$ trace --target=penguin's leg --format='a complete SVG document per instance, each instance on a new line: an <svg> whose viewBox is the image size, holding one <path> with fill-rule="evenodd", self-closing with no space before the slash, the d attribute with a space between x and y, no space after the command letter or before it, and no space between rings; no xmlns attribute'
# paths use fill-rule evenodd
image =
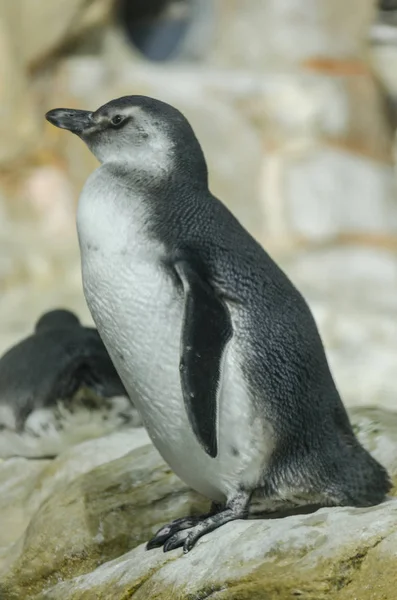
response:
<svg viewBox="0 0 397 600"><path fill-rule="evenodd" d="M176 519L175 520L159 529L151 540L147 544L146 549L148 550L162 546L171 537L180 531L192 528L202 521L218 513L223 509L223 505L213 502L209 512L202 515L185 517Z"/></svg>
<svg viewBox="0 0 397 600"><path fill-rule="evenodd" d="M219 527L231 521L239 519L246 519L248 516L248 510L252 493L244 490L241 490L231 497L228 501L225 508L219 512L203 519L192 528L180 530L165 541L163 548L165 553L166 552L182 546L184 553L188 553L193 547L199 538L213 531Z"/></svg>

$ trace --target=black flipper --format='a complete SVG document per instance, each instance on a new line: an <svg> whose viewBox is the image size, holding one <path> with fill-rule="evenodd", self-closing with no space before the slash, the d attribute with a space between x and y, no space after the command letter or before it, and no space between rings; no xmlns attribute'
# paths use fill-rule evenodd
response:
<svg viewBox="0 0 397 600"><path fill-rule="evenodd" d="M215 458L218 452L217 425L218 401L218 392L220 384L223 355L227 344L233 333L231 320L227 306L210 285L188 261L181 260L175 263L175 269L183 285L185 301L181 340L180 377L185 405L192 428L198 440L208 455Z"/></svg>

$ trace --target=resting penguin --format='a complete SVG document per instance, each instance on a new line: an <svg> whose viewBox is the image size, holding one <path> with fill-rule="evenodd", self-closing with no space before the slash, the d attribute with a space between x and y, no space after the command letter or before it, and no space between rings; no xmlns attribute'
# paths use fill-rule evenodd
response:
<svg viewBox="0 0 397 600"><path fill-rule="evenodd" d="M57 455L64 449L86 439L100 436L126 425L140 425L141 419L129 398L96 329L81 326L77 316L65 310L53 310L42 315L36 323L34 334L12 347L0 360L0 456L4 458L13 456L36 457L48 457Z"/></svg>
<svg viewBox="0 0 397 600"><path fill-rule="evenodd" d="M234 519L246 519L252 497L260 496L277 506L283 503L366 506L382 502L391 485L386 470L358 443L332 377L314 319L304 299L272 259L209 190L205 157L191 127L180 111L160 101L142 96L128 96L109 102L94 112L59 108L45 115L51 123L79 135L102 164L87 180L79 200L77 222L85 296L94 321L129 394L134 397L152 441L172 469L184 482L214 502L208 515L183 518L164 526L148 544L148 548L163 545L165 552L182 545L187 553L201 536Z"/></svg>

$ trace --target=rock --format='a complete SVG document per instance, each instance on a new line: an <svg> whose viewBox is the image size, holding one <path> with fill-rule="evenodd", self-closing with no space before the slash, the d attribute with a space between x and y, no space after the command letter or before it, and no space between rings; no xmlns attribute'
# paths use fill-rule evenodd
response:
<svg viewBox="0 0 397 600"><path fill-rule="evenodd" d="M4 0L0 2L0 78L1 82L0 91L0 135L2 142L0 148L0 166L4 166L16 159L24 158L34 147L40 132L40 122L36 113L34 99L22 62L19 45L13 26L16 8L15 3Z"/></svg>
<svg viewBox="0 0 397 600"><path fill-rule="evenodd" d="M31 517L42 503L62 486L66 486L78 476L91 470L102 463L106 463L150 442L145 429L141 428L126 432L116 432L103 438L87 441L69 449L54 460L14 458L6 460L0 460L0 569L6 561L11 545L22 535L29 523Z"/></svg>
<svg viewBox="0 0 397 600"><path fill-rule="evenodd" d="M122 452L147 441L144 433L139 439L125 433L83 443L44 467L23 486L20 477L10 497L16 498L20 486L20 498L30 497L29 515L31 519L24 536L8 549L0 581L0 597L9 600L29 599L74 600L115 599L190 600L209 596L239 600L250 598L263 600L265 591L281 599L301 595L309 600L350 598L346 595L351 588L361 600L388 600L389 596L380 594L395 582L392 554L397 552L397 499L392 499L378 506L366 509L326 508L311 514L231 523L204 537L190 554L182 557L180 549L167 555L160 550L146 552L142 544L163 524L174 518L205 511L209 502L190 490L171 472L151 445L138 448L123 456ZM397 482L397 415L378 409L353 409L352 417L358 437L390 471ZM6 503L8 491L3 494Z"/></svg>
<svg viewBox="0 0 397 600"><path fill-rule="evenodd" d="M384 310L393 311L397 309L395 301L397 290L397 252L387 248L367 247L359 244L317 248L311 252L305 251L295 253L294 258L285 264L285 268L301 289L309 294L315 294L319 298L326 298L336 302L339 301L352 308L356 308L359 301L361 306L372 307L380 311Z"/></svg>
<svg viewBox="0 0 397 600"><path fill-rule="evenodd" d="M4 594L6 598L20 597L28 588L31 592L54 583L61 577L69 578L77 572L84 573L106 560L112 559L147 540L163 523L190 512L203 513L208 507L208 502L187 488L168 468L153 447L149 445L103 465L76 479L67 485L57 487L56 492L43 502L28 527L23 542L23 551L11 567L11 571L0 584L0 597Z"/></svg>
<svg viewBox="0 0 397 600"><path fill-rule="evenodd" d="M395 375L397 360L396 340L397 336L397 255L395 249L368 247L358 245L329 246L294 253L294 257L284 261L283 268L308 301L319 327L333 374L344 401L349 406L375 405L392 410L396 407L397 381Z"/></svg>
<svg viewBox="0 0 397 600"><path fill-rule="evenodd" d="M210 55L219 64L237 67L261 68L269 66L301 63L308 58L349 59L360 57L365 49L368 30L374 16L374 0L352 0L347 13L344 0L334 0L330 3L322 0L310 0L304 4L296 0L266 0L250 0L250 9L246 10L245 0L219 0L217 27L214 47Z"/></svg>
<svg viewBox="0 0 397 600"><path fill-rule="evenodd" d="M188 600L209 598L219 600L251 600L303 598L307 600L337 600L357 598L361 600L393 600L397 581L395 566L395 555L397 551L397 498L378 507L367 509L321 509L314 514L267 521L243 521L227 524L199 542L194 550L186 556L181 555L181 549L167 555L160 550L147 553L142 546L123 556L98 568L91 573L60 584L35 596L35 600L95 600L122 600L129 598L136 600Z"/></svg>
<svg viewBox="0 0 397 600"><path fill-rule="evenodd" d="M396 331L396 318L393 313L380 314L377 310L361 310L358 304L356 309L345 307L341 304L336 303L328 312L328 322L323 325L324 337L327 348L329 361L345 403L351 406L375 405L394 410L396 405L397 382L395 376L397 360L397 351L393 335Z"/></svg>
<svg viewBox="0 0 397 600"><path fill-rule="evenodd" d="M360 441L371 453L378 461L387 466L393 478L395 486L394 494L396 495L397 489L397 413L389 411L384 411L378 408L372 407L363 408L361 407L355 407L350 410L350 416L352 420L355 433Z"/></svg>
<svg viewBox="0 0 397 600"><path fill-rule="evenodd" d="M29 502L37 484L38 479L47 466L51 461L43 460L31 461L19 458L7 460L0 460L0 566L5 562L9 548L24 532L28 524L32 513L29 509Z"/></svg>
<svg viewBox="0 0 397 600"><path fill-rule="evenodd" d="M340 150L316 147L286 168L284 183L284 192L288 217L291 229L294 234L312 241L327 241L342 234L389 234L394 235L397 230L397 206L394 201L395 197L395 179L393 169L389 166L382 167L377 163L366 158L355 156ZM345 190L349 190L348 199Z"/></svg>
<svg viewBox="0 0 397 600"><path fill-rule="evenodd" d="M56 237L57 236L71 236L73 233L73 242L75 237L75 200L71 184L65 173L58 169L52 166L43 166L33 170L27 178L25 182L24 195L35 212L35 217L41 230L43 235Z"/></svg>
<svg viewBox="0 0 397 600"><path fill-rule="evenodd" d="M66 486L80 475L87 473L98 466L108 463L121 457L134 450L151 443L145 428L137 428L127 431L115 432L104 437L85 441L71 448L49 463L41 473L36 483L36 488L30 496L28 509L32 515L44 501L59 489ZM26 463L37 462L28 459Z"/></svg>
<svg viewBox="0 0 397 600"><path fill-rule="evenodd" d="M69 42L76 40L88 29L98 26L106 21L114 0L37 0L33 3L28 0L18 0L20 7L20 30L21 50L26 64L35 67L57 50Z"/></svg>

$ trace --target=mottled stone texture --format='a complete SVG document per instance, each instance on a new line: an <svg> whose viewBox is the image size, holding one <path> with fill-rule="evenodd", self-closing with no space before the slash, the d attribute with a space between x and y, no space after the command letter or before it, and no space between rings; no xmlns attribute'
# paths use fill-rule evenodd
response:
<svg viewBox="0 0 397 600"><path fill-rule="evenodd" d="M298 0L250 0L249 6L242 0L220 0L217 4L220 16L218 34L213 54L219 64L231 66L243 66L250 69L286 65L291 66L313 58L334 59L362 59L368 32L374 17L376 3L372 0L350 0L348 9L344 0L308 0L303 3Z"/></svg>
<svg viewBox="0 0 397 600"><path fill-rule="evenodd" d="M115 433L101 439L88 441L66 452L53 461L18 460L0 462L0 597L9 600L31 599L72 600L78 599L191 600L213 593L214 598L233 600L264 599L264 591L272 598L289 599L301 594L305 599L318 600L329 599L394 600L393 587L396 583L394 564L397 547L397 501L392 498L378 506L365 509L343 508L325 508L310 514L233 522L202 538L186 557L180 549L164 555L162 549L145 552L144 542L166 521L188 514L199 514L207 509L208 501L189 490L166 466L143 431L135 430L128 433ZM374 408L356 408L350 414L358 438L389 470L393 477L397 479L397 415Z"/></svg>

